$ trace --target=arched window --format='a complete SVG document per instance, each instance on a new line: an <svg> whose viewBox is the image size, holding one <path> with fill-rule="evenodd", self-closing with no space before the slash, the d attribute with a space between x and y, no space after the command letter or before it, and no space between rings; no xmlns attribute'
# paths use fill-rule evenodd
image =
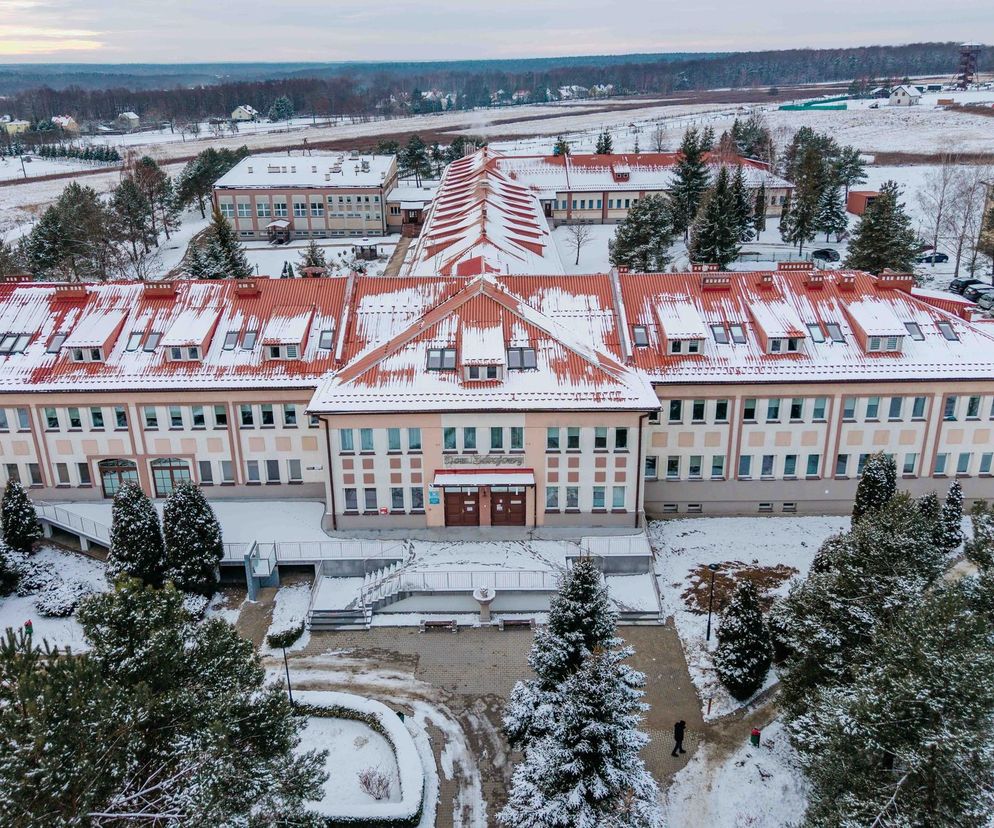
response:
<svg viewBox="0 0 994 828"><path fill-rule="evenodd" d="M104 494L106 498L112 498L125 482L138 482L138 472L136 462L124 459L106 459L98 462L98 469Z"/></svg>
<svg viewBox="0 0 994 828"><path fill-rule="evenodd" d="M191 474L188 462L179 458L158 458L151 462L152 473L156 497L165 497L171 494L180 483L191 481Z"/></svg>

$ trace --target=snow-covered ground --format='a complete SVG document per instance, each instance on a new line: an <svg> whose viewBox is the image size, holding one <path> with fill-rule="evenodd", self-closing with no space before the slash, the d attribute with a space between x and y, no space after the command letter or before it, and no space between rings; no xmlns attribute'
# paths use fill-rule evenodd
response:
<svg viewBox="0 0 994 828"><path fill-rule="evenodd" d="M317 246L325 251L326 261L330 264L336 261L342 270L346 269L353 257L352 248L356 245L377 245L380 259L367 262L368 272L372 275L382 275L400 237L395 235L390 237L346 238L334 240L315 240ZM286 245L275 246L263 241L253 241L244 243L247 258L259 275L277 277L281 275L285 263L289 262L293 266L295 274L299 275L301 253L308 247L308 242L298 240Z"/></svg>
<svg viewBox="0 0 994 828"><path fill-rule="evenodd" d="M71 158L50 159L35 155L24 155L22 167L22 157L8 156L0 160L0 181L4 181L56 174L64 174L105 168L107 164L101 162L87 161Z"/></svg>
<svg viewBox="0 0 994 828"><path fill-rule="evenodd" d="M706 719L713 719L727 714L741 705L721 685L711 667L710 649L716 645L717 616L713 618L710 644L706 640L707 615L694 603L694 612L689 608L687 591L700 579L700 568L715 563L728 573L744 568L770 568L782 565L796 571L794 578L806 575L817 548L828 537L849 527L849 517L777 517L723 517L668 520L650 523L648 535L657 557L656 569L664 613L672 616L683 645L691 677L698 691ZM791 582L788 571L783 569L779 585L766 594L774 596L786 595ZM772 670L767 684L776 680Z"/></svg>
<svg viewBox="0 0 994 828"><path fill-rule="evenodd" d="M296 628L305 621L310 600L311 586L309 582L298 582L286 586L282 586L278 589L275 597L271 623L266 636ZM302 649L309 642L310 632L305 629L302 635L289 647L288 651ZM272 652L264 638L262 647L264 652Z"/></svg>
<svg viewBox="0 0 994 828"><path fill-rule="evenodd" d="M759 748L753 747L748 740L748 731L743 729L743 745L724 759L717 759L718 747L706 743L699 748L686 766L677 773L665 797L664 821L667 826L707 826L711 828L781 828L801 822L807 803L807 786L797 758L779 720L764 728Z"/></svg>

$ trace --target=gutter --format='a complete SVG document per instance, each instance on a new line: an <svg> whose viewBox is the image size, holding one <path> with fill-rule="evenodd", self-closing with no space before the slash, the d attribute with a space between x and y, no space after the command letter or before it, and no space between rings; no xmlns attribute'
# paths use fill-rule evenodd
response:
<svg viewBox="0 0 994 828"><path fill-rule="evenodd" d="M337 531L337 507L335 495L335 487L333 471L330 432L328 420L322 417L326 438L326 448L328 464L328 478L329 480L332 522L332 527L333 531Z"/></svg>
<svg viewBox="0 0 994 828"><path fill-rule="evenodd" d="M643 435L644 425L649 415L647 412L639 415L638 444L637 460L638 466L636 470L636 504L634 528L639 529L639 504L642 494L642 481L644 474L644 460L642 455L643 449Z"/></svg>

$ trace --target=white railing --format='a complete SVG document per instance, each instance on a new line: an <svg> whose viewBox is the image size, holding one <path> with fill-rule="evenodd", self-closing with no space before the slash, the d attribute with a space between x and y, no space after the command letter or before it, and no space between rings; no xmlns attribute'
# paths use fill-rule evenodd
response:
<svg viewBox="0 0 994 828"><path fill-rule="evenodd" d="M403 558L405 554L404 542L394 542L354 539L348 540L308 541L298 542L279 541L275 543L277 561L349 559L371 559L389 557Z"/></svg>
<svg viewBox="0 0 994 828"><path fill-rule="evenodd" d="M247 542L239 543L232 543L226 542L223 544L224 550L224 555L222 560L226 562L243 562L246 556L252 548L252 544Z"/></svg>
<svg viewBox="0 0 994 828"><path fill-rule="evenodd" d="M521 570L421 571L399 570L364 587L361 594L361 601L364 606L369 606L400 592L426 592L430 593L447 592L472 593L476 588L485 587L497 591L557 591L559 584L559 575L556 571L538 570Z"/></svg>
<svg viewBox="0 0 994 828"><path fill-rule="evenodd" d="M625 555L638 556L652 556L651 548L644 533L620 536L584 536L580 542L580 548L585 554L604 557Z"/></svg>
<svg viewBox="0 0 994 828"><path fill-rule="evenodd" d="M108 526L49 503L40 502L35 504L35 509L39 519L44 520L55 526L81 534L106 546L110 545L111 532Z"/></svg>

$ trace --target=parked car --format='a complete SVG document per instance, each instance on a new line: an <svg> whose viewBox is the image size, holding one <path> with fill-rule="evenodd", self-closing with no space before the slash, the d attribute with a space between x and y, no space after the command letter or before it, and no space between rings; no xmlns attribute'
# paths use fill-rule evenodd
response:
<svg viewBox="0 0 994 828"><path fill-rule="evenodd" d="M812 259L816 259L831 262L837 262L841 260L840 254L836 250L827 248L813 250L811 254Z"/></svg>
<svg viewBox="0 0 994 828"><path fill-rule="evenodd" d="M964 289L963 293L963 297L968 300L973 302L977 302L980 296L994 291L994 286L984 283L980 284L972 285Z"/></svg>
<svg viewBox="0 0 994 828"><path fill-rule="evenodd" d="M951 281L948 287L948 291L962 295L966 288L978 284L984 284L981 280L968 277L962 277Z"/></svg>
<svg viewBox="0 0 994 828"><path fill-rule="evenodd" d="M985 310L994 310L994 291L990 291L980 295L977 301L979 307Z"/></svg>
<svg viewBox="0 0 994 828"><path fill-rule="evenodd" d="M929 252L915 257L915 262L919 264L933 264L946 263L950 260L947 254L939 252Z"/></svg>

